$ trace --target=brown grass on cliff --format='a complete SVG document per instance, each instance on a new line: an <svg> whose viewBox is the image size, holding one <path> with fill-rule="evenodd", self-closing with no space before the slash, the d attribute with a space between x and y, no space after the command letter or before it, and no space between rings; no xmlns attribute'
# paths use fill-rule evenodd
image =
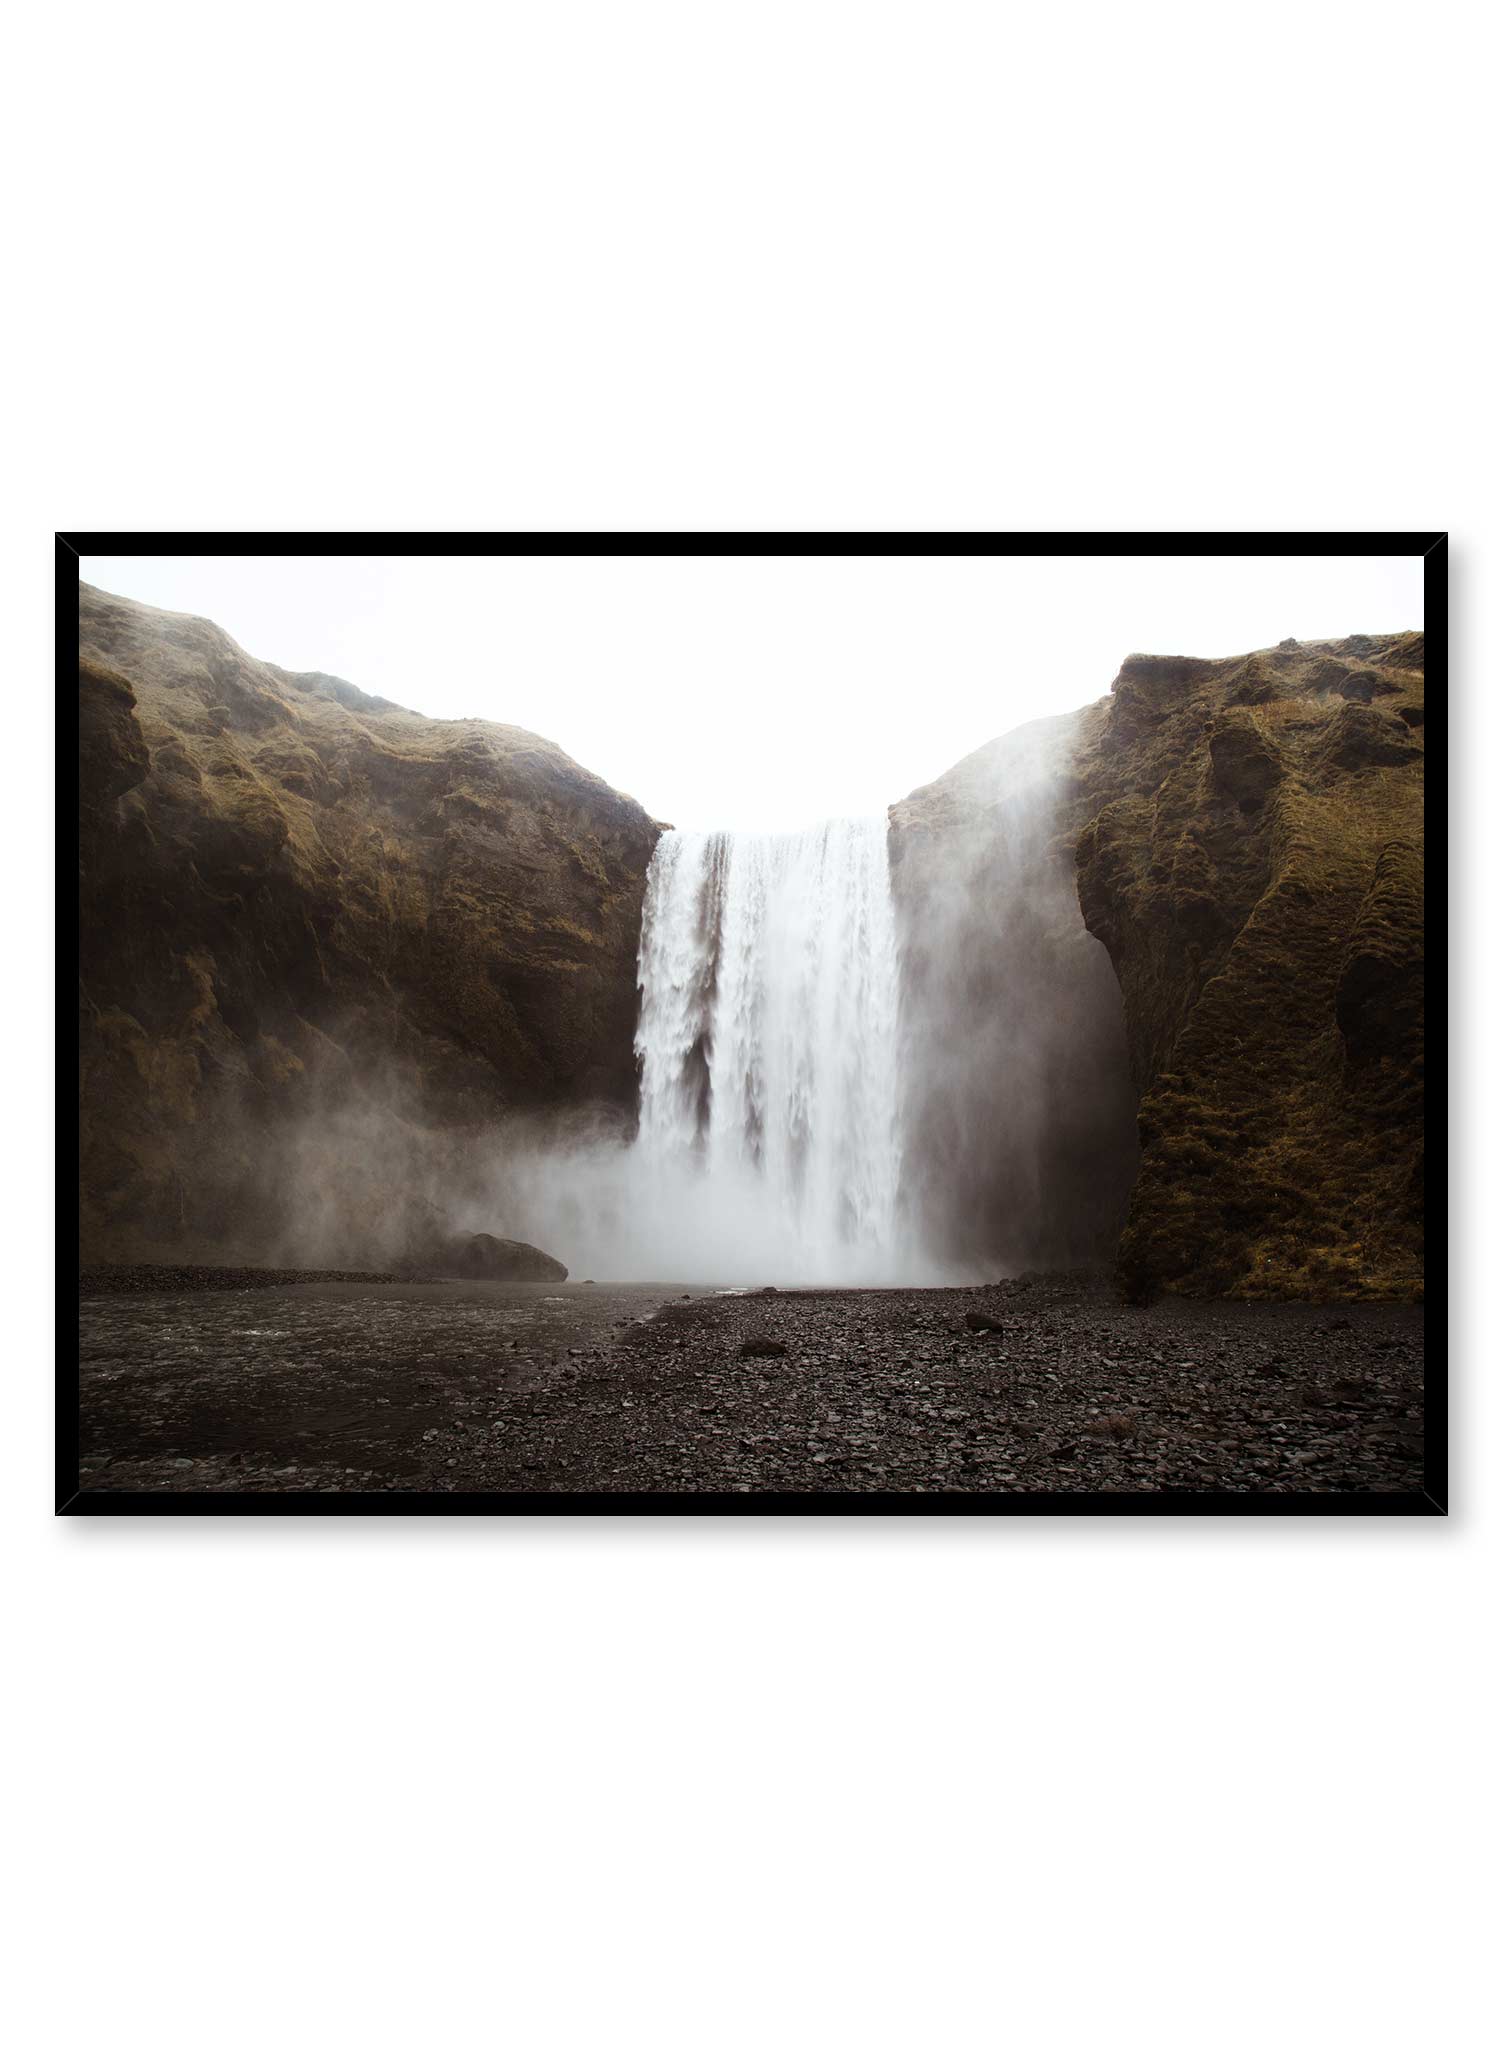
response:
<svg viewBox="0 0 1503 2048"><path fill-rule="evenodd" d="M402 1198L401 1139L410 1115L425 1128L482 1124L514 1109L604 1101L628 1113L634 1100L635 955L645 873L659 829L640 808L543 739L511 726L427 719L322 675L295 675L250 657L210 622L156 610L82 586L80 593L80 1034L81 1194L86 1254L103 1259L220 1254L263 1242L294 1202L267 1164L287 1158L287 1134L365 1098L368 1128L392 1140L391 1204Z"/></svg>
<svg viewBox="0 0 1503 2048"><path fill-rule="evenodd" d="M1326 1298L1419 1298L1423 1285L1423 639L1412 634L1282 647L1230 662L1131 660L1122 668L1101 742L1081 759L1083 823L1076 860L1086 924L1108 947L1121 982L1140 1107L1140 1169L1120 1247L1118 1268L1128 1291Z"/></svg>

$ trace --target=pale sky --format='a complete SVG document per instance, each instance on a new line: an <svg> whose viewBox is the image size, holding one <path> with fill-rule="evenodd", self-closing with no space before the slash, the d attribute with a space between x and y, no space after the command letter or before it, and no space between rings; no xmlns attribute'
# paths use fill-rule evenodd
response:
<svg viewBox="0 0 1503 2048"><path fill-rule="evenodd" d="M540 732L662 820L683 826L778 829L880 811L990 739L1030 719L1074 708L1106 693L1126 653L1237 655L1292 635L1303 640L1422 627L1422 566L1419 558L599 557L527 558L84 557L82 578L116 594L214 619L250 654L294 670L323 670L434 718L482 717Z"/></svg>

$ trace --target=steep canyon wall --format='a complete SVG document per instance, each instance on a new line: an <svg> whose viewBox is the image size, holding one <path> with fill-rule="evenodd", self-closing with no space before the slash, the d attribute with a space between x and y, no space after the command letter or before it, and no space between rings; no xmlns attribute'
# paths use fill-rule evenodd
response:
<svg viewBox="0 0 1503 2048"><path fill-rule="evenodd" d="M438 1219L451 1160L442 1141L507 1113L585 1105L633 1118L636 953L646 869L660 829L641 809L544 740L509 725L426 719L324 675L295 675L251 658L209 621L153 610L83 586L79 597L81 1238L85 1260L276 1255L296 1263L389 1252Z"/></svg>
<svg viewBox="0 0 1503 2048"><path fill-rule="evenodd" d="M1423 635L1411 633L1282 646L1225 661L1131 656L1101 702L996 741L891 809L890 842L903 968L908 1173L916 1211L940 1242L1017 1267L1113 1256L1126 1292L1354 1299L1422 1296L1424 1194Z"/></svg>
<svg viewBox="0 0 1503 2048"><path fill-rule="evenodd" d="M1130 657L1105 700L996 740L890 809L887 845L899 959L901 1183L895 1241L952 1277L1113 1260L1127 1292L1406 1298L1421 1293L1423 1270L1423 636L1413 633L1278 647L1230 660ZM595 1213L636 1214L617 1142L636 1122L637 955L646 873L662 827L547 741L508 725L426 719L323 675L295 675L247 656L217 627L82 588L79 607L81 1228L85 1260L256 1259L310 1265L389 1257L445 1223L528 1235L531 1216L603 1244ZM517 1151L518 1214L497 1213L496 1126L526 1130L535 1137ZM551 1135L568 1122L607 1140L570 1179L554 1172Z"/></svg>
<svg viewBox="0 0 1503 2048"><path fill-rule="evenodd" d="M1216 662L1134 657L1123 665L1098 734L1077 756L1084 816L1076 850L1083 919L1109 953L1120 981L1139 1112L1141 1160L1117 1263L1128 1292L1413 1298L1422 1292L1424 1203L1424 641L1419 633L1294 644Z"/></svg>

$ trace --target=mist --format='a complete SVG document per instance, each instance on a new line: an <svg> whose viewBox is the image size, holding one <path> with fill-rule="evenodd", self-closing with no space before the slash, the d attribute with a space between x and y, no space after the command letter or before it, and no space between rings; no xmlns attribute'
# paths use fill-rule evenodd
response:
<svg viewBox="0 0 1503 2048"><path fill-rule="evenodd" d="M435 1118L407 1081L377 1069L306 1105L293 1125L255 1139L263 1214L276 1217L275 1242L258 1248L281 1263L421 1269L472 1232L525 1241L564 1262L574 1280L722 1285L949 1285L1105 1260L1119 1228L1136 1165L1135 1109L1116 977L1102 947L1085 931L1074 889L1071 760L1087 712L1030 725L984 748L883 815L794 834L665 833L652 858L639 947L638 1115L585 1107L480 1119Z"/></svg>
<svg viewBox="0 0 1503 2048"><path fill-rule="evenodd" d="M918 1246L934 1258L1014 1272L1034 1266L1072 1267L1105 1260L1120 1228L1137 1163L1135 1109L1119 987L1106 951L1085 929L1075 891L1072 761L1088 712L1032 723L976 752L943 778L893 807L892 846L902 968L900 1054L906 1221Z"/></svg>

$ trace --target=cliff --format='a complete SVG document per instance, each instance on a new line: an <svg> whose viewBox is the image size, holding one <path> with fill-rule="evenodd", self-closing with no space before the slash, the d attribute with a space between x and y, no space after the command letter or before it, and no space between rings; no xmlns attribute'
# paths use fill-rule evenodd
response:
<svg viewBox="0 0 1503 2048"><path fill-rule="evenodd" d="M889 847L901 956L902 1111L909 1227L961 1274L1114 1259L1128 1294L1417 1298L1423 1285L1423 638L1416 633L1282 646L1226 661L1132 656L1100 703L1006 736L891 808ZM79 736L81 1236L84 1259L335 1265L389 1262L448 1229L527 1237L529 1215L506 1213L497 1129L524 1116L604 1115L618 1132L635 1118L636 957L646 870L661 827L551 744L510 726L427 719L324 675L295 675L248 657L217 627L83 589L80 601Z"/></svg>
<svg viewBox="0 0 1503 2048"><path fill-rule="evenodd" d="M905 1175L910 1210L933 1256L962 1273L1100 1263L1114 1255L1137 1163L1136 1094L1129 1069L1121 994L1108 955L1083 924L1076 894L1074 847L1084 809L1077 762L1089 755L1106 717L1103 704L1067 717L1036 722L987 745L889 810L889 849L899 943Z"/></svg>
<svg viewBox="0 0 1503 2048"><path fill-rule="evenodd" d="M647 864L660 829L638 805L529 732L476 720L432 721L323 675L295 675L249 657L214 625L81 588L79 733L81 1226L84 1256L91 1261L278 1249L292 1173L309 1132L347 1130L318 1159L319 1200L339 1210L327 1238L393 1241L432 1200L409 1173L412 1134L474 1127L507 1112L600 1102L633 1114L636 947Z"/></svg>
<svg viewBox="0 0 1503 2048"><path fill-rule="evenodd" d="M1098 705L994 740L888 813L903 974L908 1174L938 1248L969 1262L1048 1267L1111 1254L1128 1297L1170 1292L1341 1299L1423 1297L1425 1015L1423 909L1424 635L1403 634L1281 646L1217 662L1133 654Z"/></svg>
<svg viewBox="0 0 1503 2048"><path fill-rule="evenodd" d="M890 845L902 950L910 1171L945 1249L1012 1267L1113 1255L1125 1292L1339 1299L1423 1297L1423 635L1408 634L1281 646L1231 660L1131 657L1101 702L997 740L890 810Z"/></svg>
<svg viewBox="0 0 1503 2048"><path fill-rule="evenodd" d="M1076 850L1083 920L1108 951L1119 977L1139 1112L1140 1164L1117 1262L1128 1292L1414 1298L1423 1291L1423 798L1424 726L1423 635L1407 634L1281 646L1232 660L1129 658L1117 678L1100 728L1076 756L1083 821Z"/></svg>

